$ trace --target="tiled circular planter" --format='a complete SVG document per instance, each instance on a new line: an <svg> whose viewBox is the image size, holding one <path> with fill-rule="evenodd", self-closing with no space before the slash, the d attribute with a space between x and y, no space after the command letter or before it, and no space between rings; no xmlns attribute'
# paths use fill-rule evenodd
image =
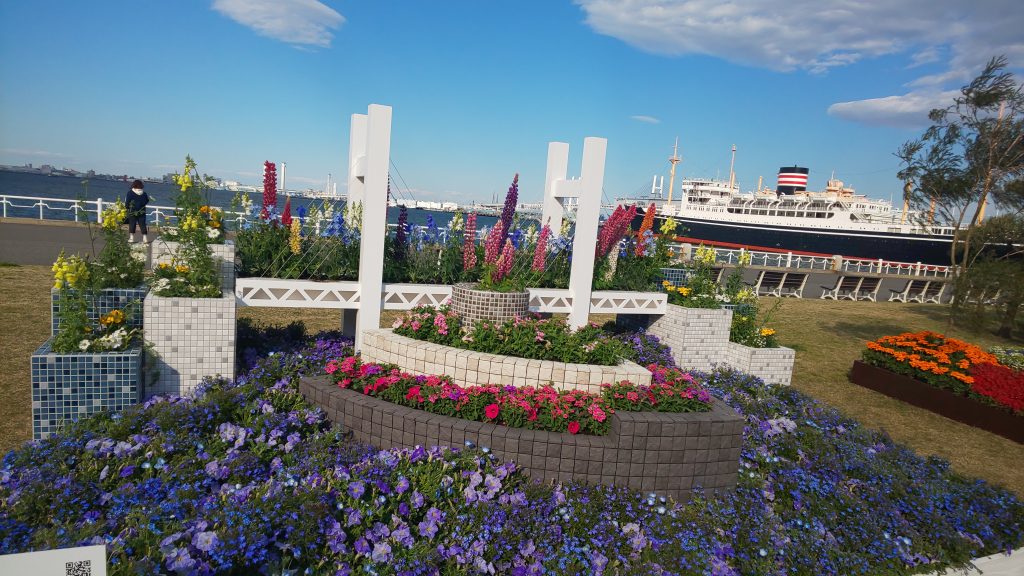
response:
<svg viewBox="0 0 1024 576"><path fill-rule="evenodd" d="M470 386L490 384L539 387L549 384L560 390L572 389L600 393L601 383L613 383L626 380L639 385L650 385L652 375L646 368L627 360L612 366L568 363L512 357L456 348L397 335L391 329L365 330L361 355L364 361L396 364L404 371L417 374L450 376L457 384Z"/></svg>
<svg viewBox="0 0 1024 576"><path fill-rule="evenodd" d="M439 415L398 405L337 386L325 376L300 379L299 390L309 400L326 411L328 418L360 441L382 448L442 445L459 448L468 440L491 449L500 460L513 460L532 478L559 482L580 481L595 485L612 485L669 496L684 502L695 487L724 490L735 488L744 421L731 407L714 398L712 411L699 413L618 412L611 415L611 432L606 436L578 435L523 429Z"/></svg>
<svg viewBox="0 0 1024 576"><path fill-rule="evenodd" d="M500 322L527 315L529 302L529 293L524 291L520 292L496 292L476 289L476 284L460 283L452 286L451 309L460 315L466 325L471 325L479 320L488 320Z"/></svg>

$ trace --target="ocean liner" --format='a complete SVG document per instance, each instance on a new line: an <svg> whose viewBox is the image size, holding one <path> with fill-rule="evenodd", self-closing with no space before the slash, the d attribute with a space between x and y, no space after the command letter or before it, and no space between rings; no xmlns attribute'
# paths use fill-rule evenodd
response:
<svg viewBox="0 0 1024 576"><path fill-rule="evenodd" d="M648 198L619 198L617 204L635 204L641 213L653 203L657 211L656 221L671 217L681 225L677 232L677 241L717 246L826 256L839 255L846 257L948 266L953 235L953 228L931 224L928 215L906 210L894 210L891 202L860 195L836 178L829 179L825 191L807 191L808 168L796 166L779 168L776 189L758 187L754 192L740 193L731 167L729 180L691 178L683 180L677 197L673 199L675 165L680 159L675 153L671 159L672 173L668 196L663 196L655 178Z"/></svg>

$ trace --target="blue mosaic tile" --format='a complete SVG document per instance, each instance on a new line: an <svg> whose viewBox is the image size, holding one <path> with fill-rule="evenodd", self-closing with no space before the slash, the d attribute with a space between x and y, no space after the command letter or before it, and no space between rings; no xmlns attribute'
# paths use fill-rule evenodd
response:
<svg viewBox="0 0 1024 576"><path fill-rule="evenodd" d="M126 325L130 328L143 328L143 318L142 303L147 293L147 287L142 287L126 289L112 288L100 290L92 297L87 313L91 321L98 322L100 317L116 309L122 309L133 301L138 301L134 311L127 320ZM59 324L59 307L60 301L58 289L51 289L51 336L57 335Z"/></svg>
<svg viewBox="0 0 1024 576"><path fill-rule="evenodd" d="M118 352L63 354L57 354L52 351L52 339L45 342L31 357L33 439L42 439L59 430L64 420L74 420L86 415L105 410L117 411L139 402L141 390L141 376L142 350L141 346Z"/></svg>

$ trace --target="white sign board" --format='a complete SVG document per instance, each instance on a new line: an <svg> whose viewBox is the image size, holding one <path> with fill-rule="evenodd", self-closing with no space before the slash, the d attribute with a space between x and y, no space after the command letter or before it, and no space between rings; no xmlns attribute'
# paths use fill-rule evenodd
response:
<svg viewBox="0 0 1024 576"><path fill-rule="evenodd" d="M5 555L0 555L0 576L106 576L106 548L102 545L91 546Z"/></svg>

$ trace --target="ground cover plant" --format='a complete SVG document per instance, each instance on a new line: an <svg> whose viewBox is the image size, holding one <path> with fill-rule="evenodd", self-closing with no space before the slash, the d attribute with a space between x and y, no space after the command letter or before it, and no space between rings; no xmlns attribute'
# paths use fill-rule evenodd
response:
<svg viewBox="0 0 1024 576"><path fill-rule="evenodd" d="M512 386L487 385L463 387L454 383L447 376L408 374L393 365L362 362L357 355L329 361L324 370L339 387L353 390L397 404L437 414L514 427L561 432L605 435L609 433L611 424L607 417L617 411L697 412L710 410L711 397L699 384L692 375L673 368L651 365L652 385L640 386L627 381L604 384L600 394L574 390L556 390L552 387Z"/></svg>
<svg viewBox="0 0 1024 576"><path fill-rule="evenodd" d="M564 318L543 318L539 316L518 317L504 322L479 321L472 325L464 324L462 318L446 306L439 307L421 306L396 319L392 325L395 334L448 346L482 352L524 358L599 365L617 365L627 353L624 344L593 322L573 332Z"/></svg>
<svg viewBox="0 0 1024 576"><path fill-rule="evenodd" d="M934 387L946 390L984 403L1009 409L1019 414L1024 414L1024 375L1017 369L1001 364L997 356L971 344L930 331L915 332L883 337L868 343L862 357L866 363L923 381Z"/></svg>
<svg viewBox="0 0 1024 576"><path fill-rule="evenodd" d="M90 417L50 440L32 442L4 456L0 471L0 554L100 542L107 545L111 574L310 573L436 574L440 573L825 574L905 574L942 565L961 565L972 557L1019 547L1024 539L1024 504L1009 492L951 473L943 460L925 458L788 388L772 387L734 372L710 373L708 387L747 419L737 491L727 494L699 493L686 505L608 487L531 485L511 463L501 463L483 448L457 451L430 449L375 451L351 443L328 429L322 413L299 398L294 386L299 373L314 373L345 350L341 342L322 341L298 354L272 354L233 383L209 382L195 399L163 398L121 414Z"/></svg>

